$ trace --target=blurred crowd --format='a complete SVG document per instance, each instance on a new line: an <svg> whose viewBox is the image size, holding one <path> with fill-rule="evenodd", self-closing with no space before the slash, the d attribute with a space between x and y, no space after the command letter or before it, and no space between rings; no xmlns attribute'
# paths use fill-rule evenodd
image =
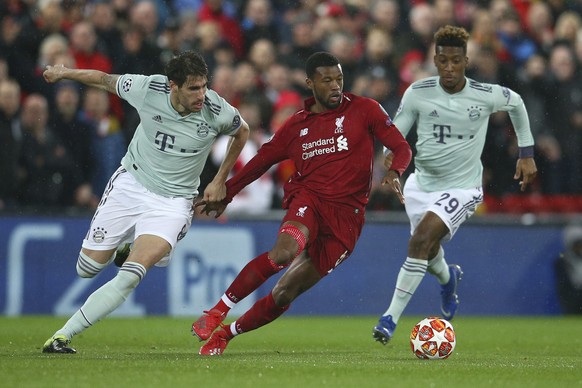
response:
<svg viewBox="0 0 582 388"><path fill-rule="evenodd" d="M39 208L95 208L111 173L116 169L139 120L134 109L118 97L71 82L46 84L41 75L46 65L62 64L76 69L90 68L118 74L129 73L146 74L163 73L165 63L179 51L194 49L204 54L210 70L209 86L237 107L254 132L234 171L241 167L292 112L302 107L302 99L311 94L305 87L304 62L311 53L327 49L341 60L345 78L344 90L376 99L394 116L404 89L415 80L434 74L432 37L438 27L448 24L464 26L470 33L468 76L479 81L503 84L521 94L527 106L535 139L539 176L529 193L582 195L582 1L566 0L533 1L521 0L88 0L1 0L0 13L0 209ZM492 116L483 158L486 196L500 197L519 190L513 179L518 149L508 116L502 112ZM228 210L257 213L279 207L282 185L294 170L294 166L283 162L240 194ZM401 209L398 199L378 184L384 172L378 162L369 207L372 211ZM214 173L227 144L220 139L206 165L201 190ZM383 159L380 147L377 160Z"/></svg>

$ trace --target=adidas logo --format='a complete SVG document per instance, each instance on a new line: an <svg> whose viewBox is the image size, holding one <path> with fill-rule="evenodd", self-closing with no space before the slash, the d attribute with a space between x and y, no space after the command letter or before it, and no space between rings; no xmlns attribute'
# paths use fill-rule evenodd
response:
<svg viewBox="0 0 582 388"><path fill-rule="evenodd" d="M438 113L437 113L436 109L432 111L429 115L431 117L439 117Z"/></svg>
<svg viewBox="0 0 582 388"><path fill-rule="evenodd" d="M162 123L162 119L160 115L156 115L152 117L153 120L157 122Z"/></svg>

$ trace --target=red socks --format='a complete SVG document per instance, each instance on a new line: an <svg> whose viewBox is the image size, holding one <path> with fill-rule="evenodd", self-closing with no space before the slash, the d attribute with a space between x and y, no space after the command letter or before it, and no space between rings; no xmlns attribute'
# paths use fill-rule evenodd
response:
<svg viewBox="0 0 582 388"><path fill-rule="evenodd" d="M270 294L259 300L244 314L240 318L236 320L236 330L238 334L247 332L263 326L273 321L283 314L288 309L290 305L281 307L277 306L271 293ZM230 326L227 331L230 335Z"/></svg>
<svg viewBox="0 0 582 388"><path fill-rule="evenodd" d="M226 291L225 294L230 301L236 303L243 299L260 287L269 277L280 271L280 269L268 256L268 252L265 252L252 260L242 269ZM221 299L212 309L216 309L223 313L227 313L231 308Z"/></svg>

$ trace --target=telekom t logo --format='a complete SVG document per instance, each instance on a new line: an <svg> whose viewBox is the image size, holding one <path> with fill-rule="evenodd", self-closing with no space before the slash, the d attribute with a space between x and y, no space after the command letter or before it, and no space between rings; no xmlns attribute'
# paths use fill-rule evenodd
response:
<svg viewBox="0 0 582 388"><path fill-rule="evenodd" d="M170 149L173 149L174 147L173 145L175 141L175 136L163 133L159 131L156 133L156 137L155 144L161 146L158 148L164 152L166 148Z"/></svg>
<svg viewBox="0 0 582 388"><path fill-rule="evenodd" d="M451 127L448 125L440 125L436 124L434 125L433 126L433 134L436 139L437 137L437 143L446 144L443 139L446 137L451 137L450 132L451 134ZM444 134L446 130L447 134Z"/></svg>

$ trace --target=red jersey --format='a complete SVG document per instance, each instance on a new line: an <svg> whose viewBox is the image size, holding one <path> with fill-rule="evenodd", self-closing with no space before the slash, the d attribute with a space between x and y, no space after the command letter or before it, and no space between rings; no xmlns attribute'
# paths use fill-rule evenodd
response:
<svg viewBox="0 0 582 388"><path fill-rule="evenodd" d="M284 208L288 199L299 190L305 190L325 200L354 207L362 208L367 204L371 185L374 156L374 138L378 140L395 154L390 168L402 174L410 162L412 153L409 145L395 126L389 116L376 100L343 92L342 102L338 108L320 113L313 113L308 108L315 103L313 96L305 101L305 108L297 112L286 121L269 142L265 143L239 173L226 182L227 190L226 201L230 201L242 188L262 175L273 165L285 159L290 159L294 162L297 172L285 183Z"/></svg>

